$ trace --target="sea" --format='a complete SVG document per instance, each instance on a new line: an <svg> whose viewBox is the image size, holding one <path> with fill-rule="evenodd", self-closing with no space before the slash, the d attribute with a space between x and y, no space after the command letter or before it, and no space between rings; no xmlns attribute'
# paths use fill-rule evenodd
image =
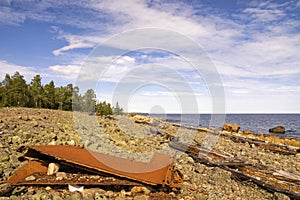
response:
<svg viewBox="0 0 300 200"><path fill-rule="evenodd" d="M300 141L300 114L226 114L224 117L225 120L224 123L238 124L241 128L241 131L245 130L249 130L254 133L261 134L261 133L266 134L270 134L286 138L294 138ZM215 127L212 118L212 114L148 114L152 117L163 118L166 122L174 123L191 126L209 127L220 128L221 124L219 127ZM269 129L279 125L286 127L286 134L279 134L269 133ZM217 117L215 114L213 118ZM219 122L216 124L220 124Z"/></svg>

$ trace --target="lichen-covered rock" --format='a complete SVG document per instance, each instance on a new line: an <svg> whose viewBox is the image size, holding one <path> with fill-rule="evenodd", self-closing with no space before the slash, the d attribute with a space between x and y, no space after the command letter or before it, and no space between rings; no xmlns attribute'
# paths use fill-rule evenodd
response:
<svg viewBox="0 0 300 200"><path fill-rule="evenodd" d="M224 124L222 129L223 131L234 132L238 132L240 130L240 126L236 124Z"/></svg>
<svg viewBox="0 0 300 200"><path fill-rule="evenodd" d="M283 126L277 126L268 130L270 131L268 132L275 133L280 133L284 134L285 132L285 127Z"/></svg>

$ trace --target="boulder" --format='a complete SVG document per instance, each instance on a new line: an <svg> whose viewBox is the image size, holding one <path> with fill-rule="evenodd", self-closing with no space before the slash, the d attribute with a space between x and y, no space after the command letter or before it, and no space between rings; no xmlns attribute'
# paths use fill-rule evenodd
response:
<svg viewBox="0 0 300 200"><path fill-rule="evenodd" d="M277 126L268 130L270 131L268 132L275 133L285 133L285 127L283 126Z"/></svg>
<svg viewBox="0 0 300 200"><path fill-rule="evenodd" d="M234 132L238 132L240 130L240 126L236 124L224 124L222 130L223 131Z"/></svg>

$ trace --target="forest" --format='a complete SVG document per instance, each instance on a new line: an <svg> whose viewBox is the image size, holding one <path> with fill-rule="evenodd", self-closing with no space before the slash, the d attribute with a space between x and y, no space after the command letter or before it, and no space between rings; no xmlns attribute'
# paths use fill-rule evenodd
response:
<svg viewBox="0 0 300 200"><path fill-rule="evenodd" d="M30 83L27 83L23 75L16 71L13 75L6 74L3 81L0 84L0 107L22 107L37 108L56 109L68 111L79 111L91 113L95 113L98 115L123 114L123 109L116 103L115 107L112 107L111 104L104 101L102 102L98 101L95 93L92 89L88 89L83 95L79 93L79 87L72 84L67 84L66 86L62 86L56 87L53 80L48 83L49 84L42 85L42 78L40 75L36 75L32 78Z"/></svg>

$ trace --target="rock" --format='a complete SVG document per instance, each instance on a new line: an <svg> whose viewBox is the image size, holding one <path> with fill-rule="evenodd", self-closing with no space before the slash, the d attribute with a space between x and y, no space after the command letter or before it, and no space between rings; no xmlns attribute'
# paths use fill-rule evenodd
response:
<svg viewBox="0 0 300 200"><path fill-rule="evenodd" d="M10 158L8 153L3 149L1 149L0 152L0 162L5 162L9 160Z"/></svg>
<svg viewBox="0 0 300 200"><path fill-rule="evenodd" d="M76 144L74 140L71 140L66 143L71 146L75 146Z"/></svg>
<svg viewBox="0 0 300 200"><path fill-rule="evenodd" d="M131 193L134 195L139 193L142 194L148 194L152 192L147 188L145 187L135 186L131 189Z"/></svg>
<svg viewBox="0 0 300 200"><path fill-rule="evenodd" d="M243 133L246 134L253 134L253 132L249 130L244 130Z"/></svg>
<svg viewBox="0 0 300 200"><path fill-rule="evenodd" d="M236 124L224 124L222 130L223 131L234 132L238 132L240 130L240 126Z"/></svg>
<svg viewBox="0 0 300 200"><path fill-rule="evenodd" d="M48 145L56 145L56 141L52 140L49 144L48 142Z"/></svg>
<svg viewBox="0 0 300 200"><path fill-rule="evenodd" d="M15 195L11 195L9 198L9 200L20 200L22 198Z"/></svg>
<svg viewBox="0 0 300 200"><path fill-rule="evenodd" d="M52 195L43 190L39 190L29 199L36 200L52 199Z"/></svg>
<svg viewBox="0 0 300 200"><path fill-rule="evenodd" d="M67 176L65 172L57 172L56 175L56 180L59 180L60 181L66 178L67 178Z"/></svg>
<svg viewBox="0 0 300 200"><path fill-rule="evenodd" d="M195 163L192 157L188 156L190 157L187 157L187 159L188 163L193 164Z"/></svg>
<svg viewBox="0 0 300 200"><path fill-rule="evenodd" d="M25 181L32 181L36 180L35 176L32 175L27 177L26 176Z"/></svg>
<svg viewBox="0 0 300 200"><path fill-rule="evenodd" d="M48 185L45 189L46 191L50 191L52 188L49 186Z"/></svg>
<svg viewBox="0 0 300 200"><path fill-rule="evenodd" d="M109 199L105 196L103 195L105 194L95 193L94 198L96 200L106 200Z"/></svg>
<svg viewBox="0 0 300 200"><path fill-rule="evenodd" d="M106 192L105 195L106 196L109 198L111 198L115 197L115 196L114 192L109 190L109 191Z"/></svg>
<svg viewBox="0 0 300 200"><path fill-rule="evenodd" d="M290 199L287 195L277 192L276 191L273 195L273 198L271 199L276 200L290 200Z"/></svg>
<svg viewBox="0 0 300 200"><path fill-rule="evenodd" d="M34 121L32 127L38 127L39 125L40 124L36 121Z"/></svg>
<svg viewBox="0 0 300 200"><path fill-rule="evenodd" d="M53 200L63 200L63 199L58 192L56 192L52 194Z"/></svg>
<svg viewBox="0 0 300 200"><path fill-rule="evenodd" d="M57 163L49 163L48 168L47 175L51 175L55 174L59 171L60 165Z"/></svg>
<svg viewBox="0 0 300 200"><path fill-rule="evenodd" d="M4 196L5 195L13 190L13 188L10 184L6 183L2 184L0 184L0 196Z"/></svg>
<svg viewBox="0 0 300 200"><path fill-rule="evenodd" d="M16 196L21 195L22 195L26 193L27 191L27 187L23 186L19 187L14 188L13 192L12 190L12 195L18 195Z"/></svg>
<svg viewBox="0 0 300 200"><path fill-rule="evenodd" d="M268 130L270 131L268 132L275 133L280 133L284 134L285 132L285 127L283 126L277 126Z"/></svg>
<svg viewBox="0 0 300 200"><path fill-rule="evenodd" d="M21 138L18 136L13 136L12 139L12 143L15 144L21 144Z"/></svg>
<svg viewBox="0 0 300 200"><path fill-rule="evenodd" d="M71 196L67 196L69 197L65 199L76 200L82 200L83 198L80 192L74 192L69 195Z"/></svg>
<svg viewBox="0 0 300 200"><path fill-rule="evenodd" d="M142 196L136 196L132 199L135 200L150 200L150 197L145 195L140 195Z"/></svg>

